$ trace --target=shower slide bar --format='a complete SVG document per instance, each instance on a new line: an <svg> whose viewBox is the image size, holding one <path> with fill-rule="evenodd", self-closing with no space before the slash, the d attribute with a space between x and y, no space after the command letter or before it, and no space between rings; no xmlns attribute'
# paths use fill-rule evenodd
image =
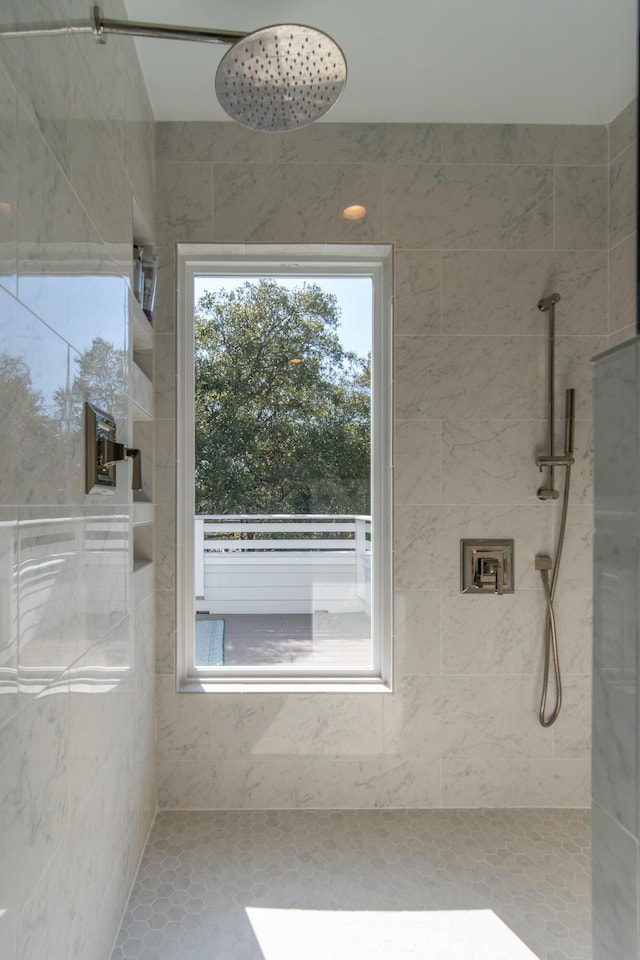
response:
<svg viewBox="0 0 640 960"><path fill-rule="evenodd" d="M558 640L554 604L561 559L565 540L570 490L571 468L575 462L574 451L575 389L567 389L565 396L565 422L564 453L556 456L554 439L555 435L555 306L560 300L559 294L555 293L538 302L538 310L549 313L548 355L548 454L536 457L536 464L541 471L547 469L547 482L537 490L539 500L557 500L561 495L555 488L555 468L563 467L565 471L560 524L554 559L545 554L538 554L535 559L535 569L541 573L547 608L543 685L539 713L539 722L544 727L549 727L557 720L562 704L562 683L559 659ZM547 702L552 661L554 675L556 696L552 712L547 714Z"/></svg>

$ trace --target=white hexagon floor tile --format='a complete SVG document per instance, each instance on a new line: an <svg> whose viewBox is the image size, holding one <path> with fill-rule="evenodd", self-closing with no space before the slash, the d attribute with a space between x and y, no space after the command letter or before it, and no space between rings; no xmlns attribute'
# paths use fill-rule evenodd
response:
<svg viewBox="0 0 640 960"><path fill-rule="evenodd" d="M590 960L590 817L585 810L496 810L426 811L279 811L163 812L156 819L112 955L112 960L473 960Z"/></svg>

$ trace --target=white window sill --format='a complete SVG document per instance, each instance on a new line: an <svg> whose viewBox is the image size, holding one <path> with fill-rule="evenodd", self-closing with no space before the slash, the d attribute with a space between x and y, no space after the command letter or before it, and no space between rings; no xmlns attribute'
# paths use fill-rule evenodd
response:
<svg viewBox="0 0 640 960"><path fill-rule="evenodd" d="M391 685L379 680L361 682L343 681L330 682L322 681L282 681L278 680L246 682L236 679L230 680L188 680L178 684L177 693L294 693L315 694L320 693L349 694L353 693L364 694L387 694L392 692Z"/></svg>

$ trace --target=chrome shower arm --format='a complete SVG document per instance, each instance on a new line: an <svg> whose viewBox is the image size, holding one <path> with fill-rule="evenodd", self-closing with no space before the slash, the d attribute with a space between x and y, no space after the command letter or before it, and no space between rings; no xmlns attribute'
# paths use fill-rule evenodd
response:
<svg viewBox="0 0 640 960"><path fill-rule="evenodd" d="M0 27L0 38L27 38L74 34L92 34L98 43L104 43L107 34L151 38L183 40L210 43L233 44L247 37L249 33L243 32L139 22L104 18L100 6L93 6L90 12L89 21L71 21L67 23L48 23L16 25L9 28Z"/></svg>
<svg viewBox="0 0 640 960"><path fill-rule="evenodd" d="M98 42L105 42L103 37L107 34L166 39L172 39L210 43L233 44L249 36L247 32L230 31L172 25L105 19L99 7L94 6L91 13L91 30Z"/></svg>

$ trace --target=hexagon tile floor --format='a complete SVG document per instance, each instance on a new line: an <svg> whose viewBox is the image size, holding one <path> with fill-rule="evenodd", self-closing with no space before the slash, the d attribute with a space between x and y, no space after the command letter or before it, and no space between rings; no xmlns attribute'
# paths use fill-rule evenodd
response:
<svg viewBox="0 0 640 960"><path fill-rule="evenodd" d="M521 810L413 811L288 811L162 812L156 818L111 960L441 960L587 960L591 957L589 813L585 810Z"/></svg>

